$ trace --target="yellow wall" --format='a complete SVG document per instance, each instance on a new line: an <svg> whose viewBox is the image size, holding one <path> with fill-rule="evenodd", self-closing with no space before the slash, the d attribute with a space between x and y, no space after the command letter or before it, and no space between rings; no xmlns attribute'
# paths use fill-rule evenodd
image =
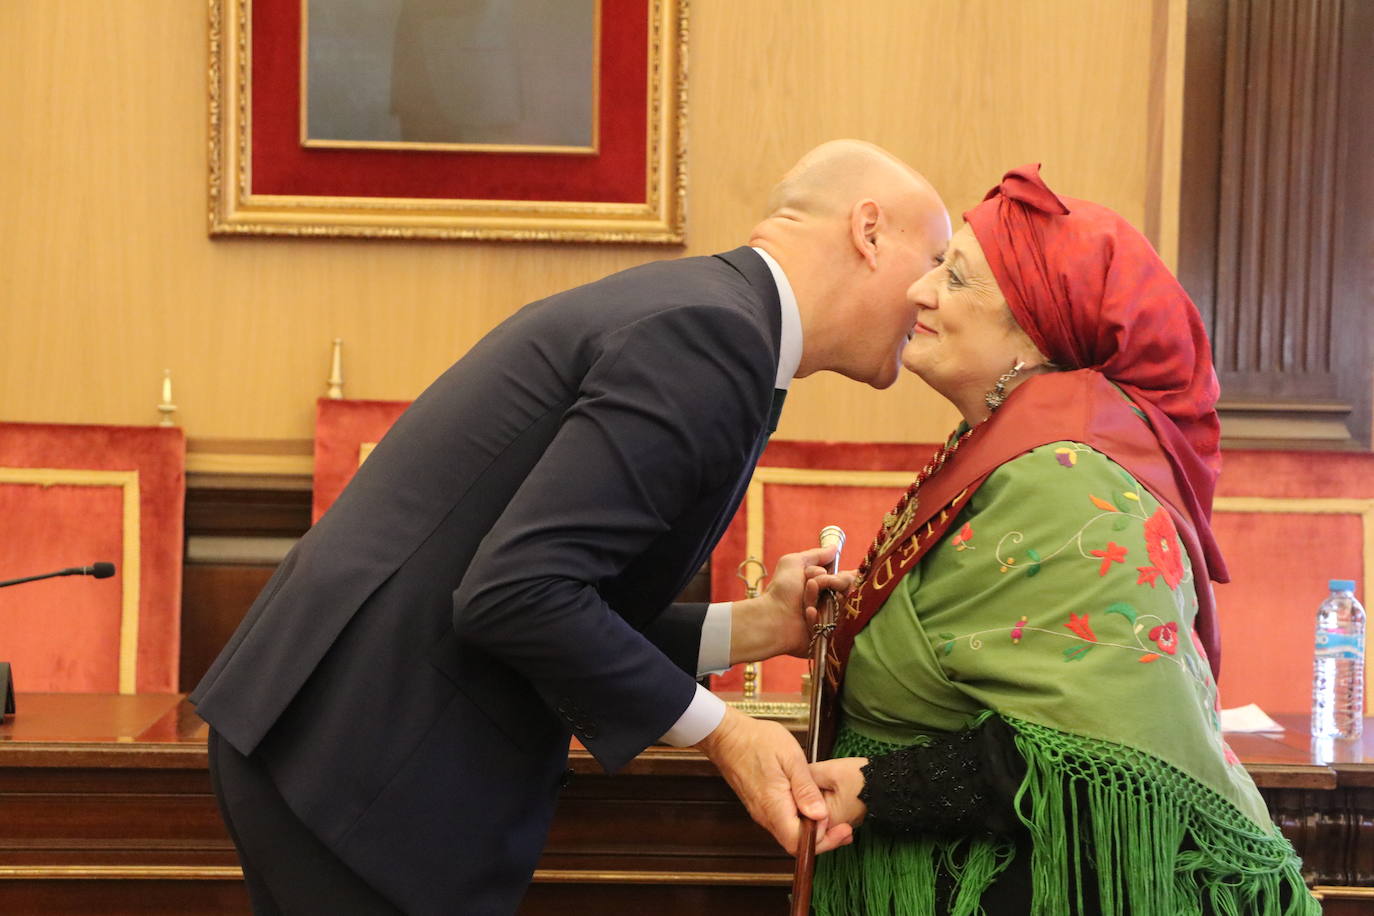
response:
<svg viewBox="0 0 1374 916"><path fill-rule="evenodd" d="M206 4L201 0L2 0L0 15L0 417L13 421L155 423L162 369L173 369L180 421L195 445L212 440L303 440L311 435L314 399L324 392L332 337L345 339L346 392L350 397L411 398L487 330L525 301L649 259L710 252L742 243L770 183L808 147L838 135L868 138L904 156L932 179L956 214L978 200L1007 167L1038 159L1057 191L1108 203L1169 245L1167 138L1165 60L1176 46L1178 0L691 0L688 247L247 239L210 240L206 234ZM829 375L797 383L778 435L793 438L932 441L951 427L955 413L911 377L881 394Z"/></svg>

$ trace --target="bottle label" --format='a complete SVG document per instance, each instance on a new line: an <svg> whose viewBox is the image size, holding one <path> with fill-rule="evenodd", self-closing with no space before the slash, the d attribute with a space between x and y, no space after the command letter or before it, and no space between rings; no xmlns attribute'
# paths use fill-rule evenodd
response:
<svg viewBox="0 0 1374 916"><path fill-rule="evenodd" d="M1364 643L1362 636L1325 632L1317 634L1316 641L1316 654L1318 658L1326 658L1359 660L1363 657Z"/></svg>

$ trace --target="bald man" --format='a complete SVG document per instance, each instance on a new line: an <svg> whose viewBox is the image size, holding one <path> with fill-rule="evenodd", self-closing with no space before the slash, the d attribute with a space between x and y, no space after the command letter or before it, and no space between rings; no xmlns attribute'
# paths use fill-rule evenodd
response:
<svg viewBox="0 0 1374 916"><path fill-rule="evenodd" d="M608 771L616 771L652 742L698 746L713 761L753 816L791 853L802 813L821 821L820 851L848 841L847 825L832 826L796 741L779 725L745 717L697 685L697 675L734 663L805 651L817 590L847 582L823 574L819 549L784 557L763 597L727 605L673 604L732 518L793 378L828 369L880 389L894 383L901 348L917 320L905 288L934 264L949 235L948 215L929 183L893 156L867 143L835 140L808 153L781 181L748 245L720 255L653 263L529 304L499 325L413 402L333 506L290 553L192 697L211 729L211 777L258 913L510 914L519 904L544 843L574 734Z"/></svg>

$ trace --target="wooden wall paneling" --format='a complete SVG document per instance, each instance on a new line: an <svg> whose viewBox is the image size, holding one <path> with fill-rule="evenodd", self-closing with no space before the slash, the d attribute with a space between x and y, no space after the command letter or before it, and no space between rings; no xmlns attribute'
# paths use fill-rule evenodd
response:
<svg viewBox="0 0 1374 916"><path fill-rule="evenodd" d="M1221 173L1217 277L1216 328L1214 349L1220 372L1231 370L1243 362L1243 354L1253 347L1254 325L1246 322L1235 311L1241 296L1253 296L1255 291L1244 266L1248 262L1253 265L1257 258L1255 247L1261 237L1256 231L1245 232L1238 222L1247 206L1252 219L1258 218L1261 185L1243 171L1247 163L1239 157L1257 138L1253 135L1262 125L1263 109L1247 113L1246 102L1256 106L1262 95L1246 93L1251 50L1261 57L1256 66L1263 67L1267 42L1253 48L1249 39L1253 29L1251 4L1232 4L1227 26L1225 88L1222 129ZM1252 174L1258 163L1253 159L1248 164ZM1264 19L1262 5L1259 18Z"/></svg>
<svg viewBox="0 0 1374 916"><path fill-rule="evenodd" d="M1336 211L1332 300L1341 325L1333 332L1333 363L1347 370L1363 367L1363 371L1344 371L1341 377L1341 397L1354 405L1352 424L1358 440L1374 446L1374 154L1374 24L1374 4L1360 0L1346 0L1338 28L1342 39L1339 82L1342 94L1337 112L1344 134L1337 164L1338 205Z"/></svg>
<svg viewBox="0 0 1374 916"><path fill-rule="evenodd" d="M1333 30L1338 0L1252 0L1231 4L1226 53L1226 101L1222 129L1222 185L1216 307L1219 371L1254 385L1246 391L1252 396L1277 378L1277 394L1301 398L1331 399L1337 395L1329 353L1332 224L1336 207L1331 183L1339 142L1334 108L1339 86L1334 67L1340 56L1340 32ZM1299 6L1315 14L1298 20Z"/></svg>
<svg viewBox="0 0 1374 916"><path fill-rule="evenodd" d="M229 486L188 486L186 500L186 531L189 536L298 537L310 526L311 497L308 480L292 488L257 486L242 483Z"/></svg>
<svg viewBox="0 0 1374 916"><path fill-rule="evenodd" d="M1374 53L1370 4L1331 0L1190 0L1184 107L1185 124L1180 231L1180 276L1208 323L1223 396L1223 432L1230 440L1300 440L1313 447L1368 447L1370 425L1370 265L1374 231L1369 217L1374 168L1367 151L1374 135L1367 126Z"/></svg>
<svg viewBox="0 0 1374 916"><path fill-rule="evenodd" d="M183 575L183 614L181 634L180 679L179 690L187 694L197 685L234 632L257 596L275 571L275 567L222 564L188 564Z"/></svg>
<svg viewBox="0 0 1374 916"><path fill-rule="evenodd" d="M274 564L187 560L183 573L180 679L179 689L185 693L193 689L222 649L274 571ZM277 480L271 485L223 478L230 486L199 485L188 488L186 502L186 531L189 539L258 538L291 539L300 537L309 527L311 506L308 481L287 487Z"/></svg>
<svg viewBox="0 0 1374 916"><path fill-rule="evenodd" d="M1220 337L1215 310L1216 291L1217 235L1221 143L1220 132L1225 70L1226 0L1188 0L1184 82L1182 148L1180 182L1178 278L1197 305L1214 337Z"/></svg>

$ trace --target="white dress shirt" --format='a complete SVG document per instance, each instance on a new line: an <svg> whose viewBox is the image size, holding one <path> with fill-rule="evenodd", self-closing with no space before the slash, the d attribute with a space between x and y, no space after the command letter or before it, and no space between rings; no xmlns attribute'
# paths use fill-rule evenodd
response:
<svg viewBox="0 0 1374 916"><path fill-rule="evenodd" d="M775 389L788 389L799 365L803 347L801 321L795 295L782 268L767 252L755 246L754 251L761 257L769 268L778 290L781 316L781 337ZM674 746L688 746L696 744L717 727L724 716L725 706L724 701L698 684L695 696L680 718L662 738L663 743ZM702 630L697 669L698 676L720 673L729 667L733 601L709 604Z"/></svg>

